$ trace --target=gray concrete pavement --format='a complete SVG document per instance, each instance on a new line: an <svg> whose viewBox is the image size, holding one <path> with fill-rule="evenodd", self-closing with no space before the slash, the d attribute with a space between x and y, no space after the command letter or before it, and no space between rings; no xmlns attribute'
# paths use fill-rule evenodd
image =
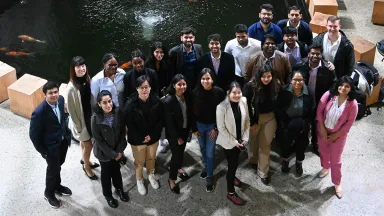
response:
<svg viewBox="0 0 384 216"><path fill-rule="evenodd" d="M12 114L7 101L0 105L0 158L2 158L0 165L0 215L8 216L19 215L134 215L213 215L217 216L232 215L384 215L384 158L382 157L384 148L384 122L383 111L372 110L374 114L355 123L351 130L343 155L343 180L344 197L340 200L336 198L330 176L320 180L315 176L321 168L319 158L308 151L304 163L304 175L299 178L294 175L294 160L291 161L291 174L285 175L281 174L278 153L275 145L271 157L271 186L263 186L253 169L248 166L245 153L240 156L240 167L236 175L247 185L241 190L237 190L238 194L246 199L248 203L243 207L235 206L226 199L226 162L221 148L217 148L215 177L217 181L215 190L212 194L204 191L205 182L198 177L202 166L198 145L195 139L188 145L185 158L185 168L192 178L181 184L181 196L171 193L167 184L168 174L167 168L170 161L170 153L159 155L156 166L161 188L155 191L149 185L147 196L141 196L137 191L133 168L131 150L127 148L126 153L130 159L129 164L122 169L124 185L131 199L128 203L119 202L120 206L116 210L108 207L102 195L100 181L91 181L85 176L79 163L81 149L74 143L68 151L66 161L62 167L62 183L72 189L73 193L72 197L62 197L63 207L57 210L51 209L43 198L46 163L34 149L28 137L29 120ZM375 43L384 38L384 27L371 25L370 19L373 2L364 0L345 0L339 14L344 22L343 27L348 36L359 35ZM376 53L375 65L384 76L384 65L381 61L381 56ZM100 169L96 169L96 174L100 177ZM92 154L92 161L96 160Z"/></svg>

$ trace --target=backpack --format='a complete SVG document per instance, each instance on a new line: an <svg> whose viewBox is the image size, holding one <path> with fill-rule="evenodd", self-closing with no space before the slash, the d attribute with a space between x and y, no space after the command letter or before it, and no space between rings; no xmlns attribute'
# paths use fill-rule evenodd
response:
<svg viewBox="0 0 384 216"><path fill-rule="evenodd" d="M360 90L357 89L356 92L356 100L358 104L358 112L356 117L356 121L357 120L363 119L362 118L372 114L372 113L369 107L366 106L366 94ZM329 95L327 101L328 103L334 95L330 94Z"/></svg>
<svg viewBox="0 0 384 216"><path fill-rule="evenodd" d="M379 80L379 73L377 69L372 65L369 63L365 61L359 61L354 65L354 69L359 71L364 77L372 88L372 90L374 86L376 86Z"/></svg>

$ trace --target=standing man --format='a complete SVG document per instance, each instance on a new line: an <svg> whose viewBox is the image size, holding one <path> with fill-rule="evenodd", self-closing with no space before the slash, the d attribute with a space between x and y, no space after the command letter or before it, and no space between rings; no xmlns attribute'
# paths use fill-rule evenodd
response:
<svg viewBox="0 0 384 216"><path fill-rule="evenodd" d="M173 74L183 74L187 80L187 84L192 90L196 85L196 81L197 77L196 70L196 62L203 54L202 46L199 44L194 44L195 40L195 36L196 32L194 28L190 27L186 27L182 29L180 38L182 42L182 44L176 46L169 50L169 54L171 67Z"/></svg>
<svg viewBox="0 0 384 216"><path fill-rule="evenodd" d="M257 52L255 55L251 56L246 66L246 73L245 80L248 81L252 78L253 74L257 73L258 69L264 65L267 61L271 61L273 76L276 76L278 81L279 81L280 85L284 85L288 83L288 79L291 72L291 66L287 56L283 53L277 50L276 49L276 41L273 35L267 34L264 38L262 42L262 51Z"/></svg>
<svg viewBox="0 0 384 216"><path fill-rule="evenodd" d="M246 25L242 24L235 25L235 34L236 38L228 41L225 47L225 52L233 55L235 63L235 76L236 74L235 80L242 86L244 85L245 67L248 61L250 56L261 50L261 42L255 39L248 37L248 29Z"/></svg>
<svg viewBox="0 0 384 216"><path fill-rule="evenodd" d="M35 148L47 162L46 181L46 186L44 194L45 199L46 199L51 207L58 208L61 206L61 201L55 197L55 193L59 195L73 195L70 189L61 185L61 176L60 178L61 165L64 163L68 147L70 144L71 134L66 124L64 109L64 98L59 95L59 89L58 85L50 81L43 86L43 91L46 99L36 108L32 114L29 133L30 138Z"/></svg>
<svg viewBox="0 0 384 216"><path fill-rule="evenodd" d="M273 6L270 4L265 4L261 5L260 10L261 10L259 14L260 21L251 25L249 29L248 28L249 37L262 41L264 39L264 35L267 34L271 34L275 37L277 45L278 43L279 45L282 41L283 36L282 35L282 30L276 24L272 23L273 15Z"/></svg>
<svg viewBox="0 0 384 216"><path fill-rule="evenodd" d="M336 76L334 71L329 69L326 62L322 58L322 46L318 44L312 44L309 48L308 58L303 58L301 62L299 62L295 65L294 70L298 70L304 72L305 76L305 83L315 94L316 109L317 111L317 106L322 96L326 91L330 90L331 87L337 80ZM311 141L313 149L313 152L319 155L317 139L316 122L314 118L312 122L311 133Z"/></svg>
<svg viewBox="0 0 384 216"><path fill-rule="evenodd" d="M339 78L345 75L350 75L352 74L355 62L354 49L353 44L349 41L344 32L340 30L341 28L340 18L336 16L330 16L327 20L327 32L322 33L313 39L313 43L321 44L323 48L323 57L328 63L328 68L335 71L337 78Z"/></svg>
<svg viewBox="0 0 384 216"><path fill-rule="evenodd" d="M283 40L285 41L277 46L277 50L278 50L286 54L289 60L292 67L303 58L306 58L308 55L307 49L307 45L299 41L297 41L297 32L296 28L292 27L284 27L283 32Z"/></svg>
<svg viewBox="0 0 384 216"><path fill-rule="evenodd" d="M285 27L289 27L287 26L293 27L297 29L297 32L298 40L304 43L308 46L312 44L313 36L312 31L309 25L309 24L302 20L301 21L302 17L301 10L299 7L295 6L290 6L292 7L289 7L288 19L280 20L277 24L281 29L282 31Z"/></svg>
<svg viewBox="0 0 384 216"><path fill-rule="evenodd" d="M235 64L234 57L230 54L221 51L221 36L218 34L213 34L208 36L208 45L210 52L202 56L197 62L197 71L200 72L204 68L209 68L215 74L214 80L214 84L219 87L225 92L227 91L230 83L236 79L235 70Z"/></svg>

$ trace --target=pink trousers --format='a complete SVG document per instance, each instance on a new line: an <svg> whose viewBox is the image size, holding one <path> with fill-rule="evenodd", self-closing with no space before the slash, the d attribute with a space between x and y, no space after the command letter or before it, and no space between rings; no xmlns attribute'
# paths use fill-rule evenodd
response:
<svg viewBox="0 0 384 216"><path fill-rule="evenodd" d="M342 175L341 172L342 158L341 158L344 147L346 142L346 138L339 138L334 142L324 141L322 138L318 137L318 144L320 152L320 154L321 166L326 169L331 169L331 176L332 182L336 185L340 185Z"/></svg>

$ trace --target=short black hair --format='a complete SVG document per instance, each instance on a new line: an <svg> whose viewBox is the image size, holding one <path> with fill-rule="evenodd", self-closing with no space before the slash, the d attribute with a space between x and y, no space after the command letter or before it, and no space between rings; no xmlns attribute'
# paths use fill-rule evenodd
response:
<svg viewBox="0 0 384 216"><path fill-rule="evenodd" d="M196 34L196 30L192 27L185 27L181 30L180 35L181 36L185 34L191 34L195 36Z"/></svg>
<svg viewBox="0 0 384 216"><path fill-rule="evenodd" d="M294 11L298 10L301 15L301 8L297 7L299 6L293 5L292 7L291 5L288 9L288 13L289 13L293 10L296 10Z"/></svg>
<svg viewBox="0 0 384 216"><path fill-rule="evenodd" d="M344 83L348 83L349 84L351 89L348 95L349 98L347 99L350 101L354 101L352 100L356 99L357 93L356 86L355 86L351 77L347 75L344 76L338 79L338 81L334 83L335 84L331 87L330 92L331 95L335 96L339 95L338 88L340 86Z"/></svg>
<svg viewBox="0 0 384 216"><path fill-rule="evenodd" d="M247 33L248 35L248 27L244 24L237 24L235 27L235 33Z"/></svg>
<svg viewBox="0 0 384 216"><path fill-rule="evenodd" d="M53 90L51 89L57 88L59 91L59 87L58 84L52 81L47 81L49 82L45 83L42 89L45 96L48 90Z"/></svg>
<svg viewBox="0 0 384 216"><path fill-rule="evenodd" d="M261 46L263 46L267 38L268 39L272 39L276 44L276 39L274 35L272 34L265 34L261 44Z"/></svg>
<svg viewBox="0 0 384 216"><path fill-rule="evenodd" d="M134 84L136 84L136 88L139 88L143 83L147 81L150 87L152 86L151 83L150 77L147 76L147 75L143 75L141 76L136 79L136 83Z"/></svg>
<svg viewBox="0 0 384 216"><path fill-rule="evenodd" d="M297 73L301 74L304 80L306 79L306 75L304 71L300 70L298 70L294 69L292 73L290 75L290 79L291 81L296 73Z"/></svg>
<svg viewBox="0 0 384 216"><path fill-rule="evenodd" d="M102 63L105 64L107 62L111 59L113 59L113 58L117 60L116 55L112 53L108 53L104 54L104 55L102 59Z"/></svg>
<svg viewBox="0 0 384 216"><path fill-rule="evenodd" d="M274 8L273 7L271 4L262 4L260 7L260 11L263 9L269 11L271 11L273 13Z"/></svg>
<svg viewBox="0 0 384 216"><path fill-rule="evenodd" d="M291 26L287 26L283 28L283 35L288 34L292 34L297 36L297 32L298 33L296 28Z"/></svg>
<svg viewBox="0 0 384 216"><path fill-rule="evenodd" d="M138 49L137 49L133 51L132 51L131 55L132 59L137 57L142 59L142 60L146 61L146 57L142 51Z"/></svg>
<svg viewBox="0 0 384 216"><path fill-rule="evenodd" d="M319 43L312 43L308 48L308 52L312 51L310 50L313 49L319 49L322 54L323 52L323 46Z"/></svg>
<svg viewBox="0 0 384 216"><path fill-rule="evenodd" d="M219 34L213 34L209 35L207 39L208 43L208 44L212 41L219 41L220 44L222 44L222 42L221 35Z"/></svg>

